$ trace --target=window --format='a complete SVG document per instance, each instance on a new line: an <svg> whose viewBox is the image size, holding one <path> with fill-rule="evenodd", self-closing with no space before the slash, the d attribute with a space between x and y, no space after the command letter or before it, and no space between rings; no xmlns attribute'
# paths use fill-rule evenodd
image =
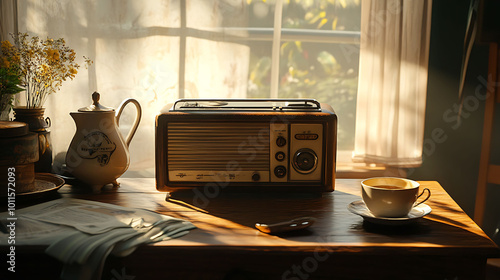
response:
<svg viewBox="0 0 500 280"><path fill-rule="evenodd" d="M207 22L195 22L195 11L187 10L187 28L193 28L191 36L187 35L188 45L197 43L209 45L219 42L225 45L227 41L244 47L245 59L240 57L236 63L248 65L246 71L243 94L237 92L227 93L227 97L266 98L311 98L332 105L342 120L339 124L338 133L338 149L346 152L349 158L354 146L354 135L356 96L358 77L360 27L361 4L359 0L336 1L320 0L299 0L285 1L282 8L281 31L279 46L279 59L273 58L274 22L276 1L256 0L248 0L232 6L230 1L219 1L215 4L207 2L204 9L219 9L221 25L211 29L206 28ZM194 93L189 88L180 93L180 97L218 97L216 93L205 94L198 87ZM217 34L211 38L212 42L204 42L203 31L211 31ZM279 75L272 78L273 63L277 63ZM278 92L272 92L272 79L278 80ZM226 64L230 60L224 60L216 64ZM185 74L189 75L190 70L186 69ZM234 64L233 69L240 70ZM237 55L244 51L240 50Z"/></svg>
<svg viewBox="0 0 500 280"><path fill-rule="evenodd" d="M179 98L253 98L257 97L312 98L332 105L339 117L338 138L338 161L350 161L352 152L362 150L357 155L368 153L368 162L386 158L377 154L378 148L374 148L375 156L371 156L370 149L358 149L357 140L378 141L369 137L355 135L371 119L378 119L378 114L359 117L359 106L367 102L367 97L383 95L379 105L381 112L390 112L383 107L390 103L395 108L405 108L409 104L398 105L402 98L391 97L395 102L384 102L383 85L377 94L364 83L363 99L359 100L358 85L373 73L384 74L389 66L395 69L405 67L392 64L379 68L387 60L374 47L371 54L363 50L363 39L403 38L396 32L388 30L388 26L407 28L417 26L407 33L416 38L426 38L418 32L428 29L430 10L429 1L379 0L203 0L109 1L87 0L82 1L27 0L17 1L17 25L19 31L55 38L63 37L79 56L86 55L95 61L89 70L81 69L75 80L65 83L59 92L49 97L46 103L46 115L52 119L52 135L57 164L61 165L76 127L68 113L91 104L90 94L97 89L101 94L101 101L104 105L116 108L124 98L136 98L143 107L144 114L140 127L130 146L131 158L130 172L135 176L152 176L154 172L154 118L163 106ZM120 125L125 135L129 128L134 112L125 110ZM383 145L396 148L390 149L390 158L406 157L397 153L402 142L389 142ZM400 74L390 74L400 89L413 88L401 82ZM396 47L385 51L394 54L413 53L413 49L407 48L402 51ZM416 141L416 148L412 150L411 157L421 157L421 142ZM408 120L413 118L399 118L407 112L399 110L394 119ZM412 24L415 19L428 24L423 26ZM388 134L403 130L390 127ZM383 128L391 125L381 123L376 126ZM415 43L415 49L426 49ZM418 59L426 61L425 54ZM374 27L375 33L366 27ZM276 15L282 20L274 21Z"/></svg>

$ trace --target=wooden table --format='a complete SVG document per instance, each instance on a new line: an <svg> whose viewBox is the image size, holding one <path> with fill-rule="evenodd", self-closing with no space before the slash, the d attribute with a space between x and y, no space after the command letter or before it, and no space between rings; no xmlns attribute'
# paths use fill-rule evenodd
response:
<svg viewBox="0 0 500 280"><path fill-rule="evenodd" d="M94 200L130 207L146 208L164 214L189 220L199 228L180 238L140 247L131 255L125 258L109 257L104 270L104 279L294 279L483 279L486 259L500 256L500 250L451 198L437 182L430 181L420 182L422 186L430 189L433 195L427 203L432 209L432 213L412 225L392 227L371 224L347 210L348 204L360 199L360 180L337 180L334 192L321 195L254 195L206 193L202 196L179 196L166 201L166 194L156 191L153 178L132 179L122 178L118 189L107 188L100 194L91 194L81 187L67 185L59 190L60 196ZM43 247L31 246L17 246L18 272L36 271L37 279L56 279L61 264L43 254ZM253 228L256 222L271 223L304 216L314 217L318 221L307 230L274 236L262 233Z"/></svg>

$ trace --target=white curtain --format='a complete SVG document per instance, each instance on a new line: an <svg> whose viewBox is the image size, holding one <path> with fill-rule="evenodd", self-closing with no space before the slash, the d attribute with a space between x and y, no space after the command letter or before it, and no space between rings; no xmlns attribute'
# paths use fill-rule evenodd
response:
<svg viewBox="0 0 500 280"><path fill-rule="evenodd" d="M201 0L192 1L176 0L136 1L66 0L49 1L43 0L18 0L19 30L39 37L64 38L68 46L73 47L83 65L83 54L95 61L88 70L81 66L74 80L64 82L61 90L50 96L45 104L46 114L52 120L51 134L55 158L54 165L56 173L64 161L64 155L76 130L75 125L69 113L90 105L92 92L97 91L101 94L100 104L116 108L125 98L136 98L142 106L143 116L137 132L130 145L131 162L128 175L154 177L154 134L155 117L161 108L181 97L190 98L244 98L247 92L249 46L224 41L224 35L214 31L224 24L232 26L246 26L246 17L242 9L244 0L233 1ZM120 128L125 136L133 123L135 109L127 108L120 119Z"/></svg>
<svg viewBox="0 0 500 280"><path fill-rule="evenodd" d="M353 159L357 161L403 167L413 167L421 164L422 158L425 105L427 88L427 71L429 51L431 8L431 0L412 1L396 0L362 0L362 7L359 83L358 88L356 116L355 145Z"/></svg>
<svg viewBox="0 0 500 280"><path fill-rule="evenodd" d="M0 2L0 41L8 40L12 42L13 41L9 33L17 33L17 0L4 0Z"/></svg>

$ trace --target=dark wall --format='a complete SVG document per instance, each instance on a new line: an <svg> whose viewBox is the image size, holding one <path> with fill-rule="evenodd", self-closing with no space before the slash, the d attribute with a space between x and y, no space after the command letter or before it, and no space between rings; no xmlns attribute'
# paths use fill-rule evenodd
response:
<svg viewBox="0 0 500 280"><path fill-rule="evenodd" d="M481 147L483 121L484 113L484 97L486 93L486 87L488 60L488 45L476 44L473 48L467 73L465 92L467 96L459 124L457 110L459 102L458 93L463 51L463 45L469 7L469 0L440 0L433 2L429 65L428 91L426 113L426 124L424 138L424 160L422 166L409 172L409 177L418 180L437 180L469 216L473 217ZM499 236L494 235L500 221L500 185L495 189L490 187L488 212L485 218L484 231L499 243ZM494 157L498 158L498 149Z"/></svg>

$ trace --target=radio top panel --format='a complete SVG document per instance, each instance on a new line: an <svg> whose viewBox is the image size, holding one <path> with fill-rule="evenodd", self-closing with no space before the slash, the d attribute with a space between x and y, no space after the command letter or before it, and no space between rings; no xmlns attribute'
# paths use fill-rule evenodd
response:
<svg viewBox="0 0 500 280"><path fill-rule="evenodd" d="M313 99L181 99L176 101L170 111L248 111L274 111L317 112L321 111L321 106L319 102Z"/></svg>

